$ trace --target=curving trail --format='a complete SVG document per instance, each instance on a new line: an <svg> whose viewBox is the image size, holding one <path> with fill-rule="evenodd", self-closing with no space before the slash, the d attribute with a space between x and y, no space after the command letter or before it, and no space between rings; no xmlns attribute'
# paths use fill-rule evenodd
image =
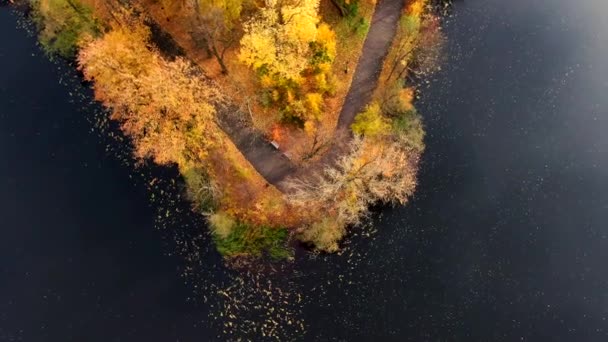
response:
<svg viewBox="0 0 608 342"><path fill-rule="evenodd" d="M292 178L305 177L324 169L327 165L331 165L344 153L348 152L348 144L352 137L350 127L355 117L370 101L377 84L384 60L389 50L401 17L402 11L407 0L378 0L363 48L363 52L358 62L353 79L340 114L333 140L328 152L318 161L299 169L281 152L277 150L263 137L261 133L252 128L247 115L243 113L235 106L219 106L218 111L218 122L221 127L256 170L264 177L266 181L285 193L289 190L284 181L288 177ZM153 36L157 38L156 45L169 56L183 54L176 42L168 35L164 34L157 25L151 24L158 27L158 32L153 31Z"/></svg>
<svg viewBox="0 0 608 342"><path fill-rule="evenodd" d="M370 26L363 48L363 52L358 62L350 88L340 113L332 145L327 153L317 163L298 170L291 168L280 174L273 174L271 183L282 191L287 191L286 187L281 181L288 177L304 177L311 172L322 170L325 166L334 163L339 156L348 152L348 143L352 137L350 127L356 115L361 112L370 101L377 85L384 61L390 48L398 27L402 12L407 0L379 0L374 12ZM251 161L255 168L258 169L254 161ZM267 179L265 175L260 173Z"/></svg>

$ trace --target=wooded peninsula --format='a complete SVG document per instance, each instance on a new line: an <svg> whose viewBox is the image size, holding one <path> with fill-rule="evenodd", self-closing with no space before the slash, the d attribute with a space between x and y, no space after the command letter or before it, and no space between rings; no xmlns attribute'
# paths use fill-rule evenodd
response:
<svg viewBox="0 0 608 342"><path fill-rule="evenodd" d="M299 242L318 252L337 252L348 228L361 224L369 214L369 206L378 203L405 204L415 191L420 157L424 150L424 124L414 105L419 81L440 68L441 50L445 40L436 11L439 4L426 0L23 0L38 28L40 43L49 56L74 61L86 80L91 82L97 100L110 110L112 117L132 143L134 157L139 161L178 167L193 209L205 217L218 251L229 260L267 256L273 259L291 259L294 242Z"/></svg>

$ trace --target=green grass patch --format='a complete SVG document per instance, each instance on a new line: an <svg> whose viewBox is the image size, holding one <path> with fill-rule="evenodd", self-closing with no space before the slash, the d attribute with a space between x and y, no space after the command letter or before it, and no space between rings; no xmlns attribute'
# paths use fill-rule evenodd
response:
<svg viewBox="0 0 608 342"><path fill-rule="evenodd" d="M369 22L364 18L362 17L358 17L357 19L353 20L353 21L350 26L351 26L352 31L360 38L364 38L367 36L370 26Z"/></svg>
<svg viewBox="0 0 608 342"><path fill-rule="evenodd" d="M219 253L225 257L248 256L261 257L265 255L269 256L272 260L284 260L293 257L293 250L287 245L289 237L288 229L263 226L253 226L227 218L227 215L218 213L211 216L209 221L211 226L213 240ZM215 215L221 215L219 218Z"/></svg>

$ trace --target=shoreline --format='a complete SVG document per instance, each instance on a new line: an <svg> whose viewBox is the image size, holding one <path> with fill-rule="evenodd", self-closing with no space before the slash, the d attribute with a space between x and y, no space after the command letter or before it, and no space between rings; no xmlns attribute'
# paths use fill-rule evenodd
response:
<svg viewBox="0 0 608 342"><path fill-rule="evenodd" d="M271 239L266 242L262 242L266 247L262 247L263 249L270 248L280 248L273 252L270 253L279 253L276 255L290 255L290 252L283 252L279 245L286 243L288 241L296 241L295 235L306 234L309 230L314 228L307 228L299 224L290 227L289 224L283 226L287 235L285 235L279 230L275 230L278 228L272 228L273 223L274 224L282 225L277 221L269 220L270 226L268 226L264 223L246 223L240 219L234 220L236 219L225 216L218 216L214 214L209 216L211 225L218 224L228 224L233 228L225 228L232 233L228 234L234 234L234 229L241 230L244 232L238 234L243 234L248 235L250 230L258 231L261 235L262 239ZM346 158L354 158L349 155L355 152L355 155L363 153L385 153L373 146L367 146L365 140L358 139L356 144L359 144L359 151L355 150L352 150L353 152L348 152L352 147L345 144L341 145L345 147L335 149L335 148L325 154L320 160L316 162L318 164L311 164L307 167L326 169L328 166L338 168L335 170L346 167L344 163L351 163ZM161 27L157 24L149 24L152 22L148 22L148 26L152 26L150 40L157 43L156 46L159 46L159 51L163 52L166 56L170 56L172 59L179 58L179 55L185 55L184 52L172 38L171 36L163 32ZM221 252L222 254L229 253L228 255L238 256L247 255L252 252L245 252L245 254L238 252L238 248L255 248L251 251L255 254L261 253L263 254L267 252L257 251L257 247L245 247L249 242L242 240L244 237L228 235L223 236L222 238L218 240L218 236L214 234L214 238L219 249L228 248L228 252ZM291 192L287 197L292 197L297 200L295 203L291 198L284 204L289 206L287 208L294 205L301 208L309 205L307 203L313 204L318 199L315 199L311 202L305 199L308 194L306 189L314 187L314 183L307 184L308 180L299 180L300 183L295 188L293 183L285 187L278 187ZM333 222L328 228L333 229L337 229L336 233L330 233L333 234L338 234L340 240L347 232L346 226L356 225L364 216L366 216L370 206L374 203L386 201L389 199L387 199L365 200L370 202L351 214L348 215L355 215L351 218L346 218L346 220L357 220L355 221L345 221L344 223L340 223L334 228L329 228L334 226ZM413 177L413 180L407 179L402 181L410 182L408 186L415 187L415 178L418 170L417 161L420 157L420 153L405 152L410 156L405 159L409 159L408 166L402 165L396 167L404 167L410 170L412 176L406 175L408 177ZM357 66L350 89L348 94L352 94L351 93L358 83L356 82L361 82L360 72L364 73L369 71L369 63L362 65L360 60ZM342 135L342 138L347 137L351 137L351 133L342 133L345 125L343 118L344 118L343 113L350 111L354 113L357 110L347 110L343 107L339 120L338 128L336 132L339 136ZM375 64L382 63L376 66L381 70L389 52L389 49L392 39L387 39L385 46L388 46L385 50L386 52L381 53L381 56ZM414 191L407 188L403 188L399 189L391 190L392 191L406 191L406 193L400 197L399 202L407 201L407 198L411 195L410 191ZM233 129L232 138L234 138L234 134L240 135L242 138L244 131L244 127L238 129L238 134L234 129L236 120L231 123L228 123L228 127ZM228 237L239 243L245 243L244 247L238 247L229 245L225 245L228 241L223 239ZM364 43L364 47L370 44L373 45L377 42L369 38L375 39L368 35ZM322 178L326 176L312 175L312 178L317 178L319 182L326 182L329 180ZM259 138L253 138L252 141L258 141L270 148L269 142L264 141ZM337 239L336 242L331 242L331 247L327 247L328 249L333 251L337 250ZM372 96L373 90L377 87L373 86L373 87L365 91L370 98ZM278 238L282 241L278 246L274 236L280 234L276 236L285 236L288 238L282 237ZM237 143L235 147L235 151L240 150L240 154L245 150L241 147L247 145L247 143L239 148ZM390 4L394 5L397 4L401 5L400 1L392 1L391 3L383 2L380 4ZM285 213L279 211L278 214L285 215L290 212L294 214L293 209L288 209ZM304 171L305 177L310 179L311 175L311 171ZM345 102L345 107L348 105L352 95L348 95ZM363 106L364 100L360 97L358 97L359 103L359 107ZM369 32L378 32L374 30L376 26L373 22ZM261 202L262 201L272 200L272 196L271 198L260 197ZM376 75L376 79L381 73L372 71L370 75ZM186 182L187 188L192 186L187 177ZM360 196L359 190L353 190L355 196ZM296 204L302 199L297 199L299 195L306 202L301 202L301 204ZM383 11L376 11L373 18L376 18L375 14L381 15ZM311 222L309 217L308 219L302 217L300 220L304 219L304 222ZM211 176L214 181L217 181L217 172L215 176ZM372 51L368 49L364 51L362 56L367 56L365 52ZM362 174L363 177L376 177L371 174L368 176ZM183 169L180 165L178 168L183 175ZM85 78L88 78L86 69L84 69ZM255 214L264 214L265 209ZM237 252L232 252L232 248L237 248ZM381 169L381 174L387 171L385 169ZM326 203L333 206L334 201ZM297 171L302 174L302 171L307 169L301 169ZM354 120L355 116L353 115L348 116ZM256 156L258 152L254 149L253 152ZM398 154L393 157L395 158L401 158ZM322 211L316 213L318 214L327 209L319 209ZM399 16L395 16L395 18L401 18L401 13ZM319 231L320 234L326 234L325 232ZM244 156L251 161L251 157ZM269 170L278 170L273 167ZM375 50L369 53L377 53ZM252 167L256 167L255 163L253 163ZM331 211L327 217L331 217ZM349 183L344 184L350 187ZM137 142L135 142L135 146L137 147ZM350 180L345 179L348 183ZM195 205L199 205L196 202L195 200ZM380 35L385 39L384 35ZM170 61L166 63L174 63ZM98 87L94 84L94 88ZM211 162L212 166L215 162ZM220 191L224 191L224 189L220 189ZM243 227L241 228L234 228L236 227ZM228 133L225 129L224 132ZM412 164L409 163L413 160ZM316 241L313 245L317 244ZM232 134L228 134L229 137ZM216 159L217 162L220 159ZM285 199L281 200L285 202ZM325 225L327 223L321 223ZM355 178L358 183L359 181ZM234 242L229 242L231 244ZM220 247L224 245L225 247Z"/></svg>

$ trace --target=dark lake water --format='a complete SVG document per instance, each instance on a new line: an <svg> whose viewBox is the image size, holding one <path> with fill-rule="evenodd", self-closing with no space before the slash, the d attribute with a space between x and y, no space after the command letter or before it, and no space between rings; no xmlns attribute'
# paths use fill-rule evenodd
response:
<svg viewBox="0 0 608 342"><path fill-rule="evenodd" d="M425 117L428 134L418 193L407 207L381 209L368 228L356 230L342 255L315 257L301 255L295 264L276 266L275 272L235 272L224 268L209 242L201 220L189 212L187 203L180 198L174 170L134 166L102 118L106 115L91 100L91 94L68 65L48 61L8 8L0 6L0 341L202 341L244 338L263 340L262 331L284 340L349 341L387 340L412 341L608 341L608 53L608 4L603 0L469 0L456 2L445 25L448 41L446 66L431 80L418 106Z"/></svg>

